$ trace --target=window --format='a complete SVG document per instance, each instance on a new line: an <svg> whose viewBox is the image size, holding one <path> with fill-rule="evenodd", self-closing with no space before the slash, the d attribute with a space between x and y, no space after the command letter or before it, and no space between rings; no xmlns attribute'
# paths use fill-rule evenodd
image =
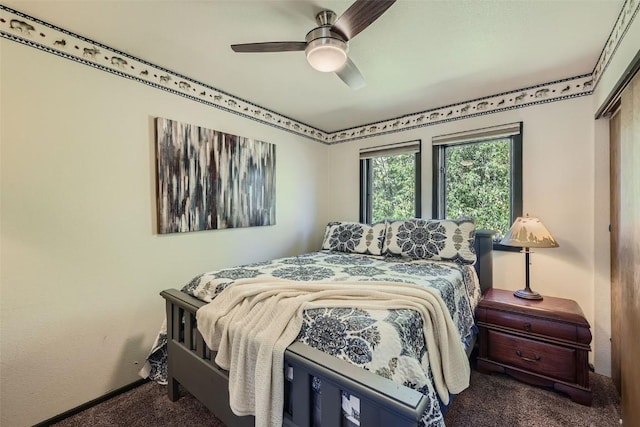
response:
<svg viewBox="0 0 640 427"><path fill-rule="evenodd" d="M488 229L496 231L494 238L494 249L506 249L498 244L516 218L522 214L522 122L507 125L448 135L433 138L433 218L448 218L471 217L475 219L479 229Z"/></svg>
<svg viewBox="0 0 640 427"><path fill-rule="evenodd" d="M420 171L420 140L396 144L362 149L360 153L360 175L361 179L360 192L360 222L371 223L390 218L394 219L420 217L421 212Z"/></svg>

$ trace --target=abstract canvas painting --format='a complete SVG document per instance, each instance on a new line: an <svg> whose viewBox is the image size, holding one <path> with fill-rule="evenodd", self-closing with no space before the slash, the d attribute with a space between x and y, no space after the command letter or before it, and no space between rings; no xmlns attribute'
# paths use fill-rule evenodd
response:
<svg viewBox="0 0 640 427"><path fill-rule="evenodd" d="M158 222L159 234L240 227L275 225L275 166L276 156L274 144L242 137L162 118L156 118L158 205Z"/></svg>

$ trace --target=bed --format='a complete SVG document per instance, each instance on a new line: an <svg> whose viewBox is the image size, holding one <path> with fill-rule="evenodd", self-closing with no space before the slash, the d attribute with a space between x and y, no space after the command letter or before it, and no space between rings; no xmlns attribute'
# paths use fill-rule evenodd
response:
<svg viewBox="0 0 640 427"><path fill-rule="evenodd" d="M144 376L168 385L168 396L173 401L178 400L181 386L197 398L228 426L266 425L270 422L251 416L238 416L230 409L229 372L215 364L216 353L208 348L196 320L197 311L234 284L239 287L244 281L295 280L303 287L312 284L347 282L358 286L411 283L439 295L459 333L459 344L469 355L475 343L474 309L483 292L492 286L492 232L475 229L474 221L464 220L412 220L388 221L372 225L338 222L328 224L321 251L206 273L197 276L179 291L175 289L163 290L167 313L166 329L159 334L144 371ZM304 311L302 326L296 339L284 352L283 376L284 380L282 426L442 426L448 398L434 383L433 372L422 331L423 323L420 315L411 310L393 309L326 308L317 307Z"/></svg>

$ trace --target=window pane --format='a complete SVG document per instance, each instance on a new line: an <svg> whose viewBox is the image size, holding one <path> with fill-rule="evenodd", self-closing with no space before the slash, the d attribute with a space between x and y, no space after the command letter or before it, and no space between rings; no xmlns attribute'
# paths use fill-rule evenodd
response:
<svg viewBox="0 0 640 427"><path fill-rule="evenodd" d="M416 178L415 161L416 155L412 153L383 157L371 158L372 178L371 186L372 190L372 223L388 218L411 218L415 216L415 203L416 191L415 186Z"/></svg>
<svg viewBox="0 0 640 427"><path fill-rule="evenodd" d="M466 217L475 217L478 229L485 229L496 230L500 237L507 232L511 224L510 218L511 206L510 202L511 176L511 139L507 138L485 142L446 146L445 151L445 217L449 218Z"/></svg>

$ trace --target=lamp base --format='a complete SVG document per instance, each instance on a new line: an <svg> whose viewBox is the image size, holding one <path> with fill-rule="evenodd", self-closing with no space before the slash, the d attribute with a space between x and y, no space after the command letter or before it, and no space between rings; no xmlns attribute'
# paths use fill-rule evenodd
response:
<svg viewBox="0 0 640 427"><path fill-rule="evenodd" d="M514 295L517 297L530 300L541 300L544 298L537 292L533 291L529 288L525 288L514 292Z"/></svg>

